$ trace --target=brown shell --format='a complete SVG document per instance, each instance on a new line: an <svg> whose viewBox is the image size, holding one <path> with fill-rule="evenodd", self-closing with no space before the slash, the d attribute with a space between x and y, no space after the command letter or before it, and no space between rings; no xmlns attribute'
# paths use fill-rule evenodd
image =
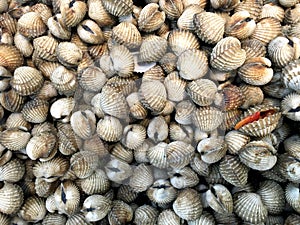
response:
<svg viewBox="0 0 300 225"><path fill-rule="evenodd" d="M236 69L239 67L245 62L246 58L246 51L241 48L241 44L240 42L237 38L233 37L227 37L225 38L224 38L216 44L212 51L211 56L210 63L211 61L211 66L219 70L224 71L228 71Z"/></svg>
<svg viewBox="0 0 300 225"><path fill-rule="evenodd" d="M77 27L77 33L82 40L86 43L91 44L102 44L104 41L104 36L102 31L98 24L92 20L87 19L87 20L82 21Z"/></svg>
<svg viewBox="0 0 300 225"><path fill-rule="evenodd" d="M244 98L244 102L241 108L248 109L250 105L251 106L261 104L264 99L264 94L260 87L248 85L243 85L239 86L240 89L243 93Z"/></svg>
<svg viewBox="0 0 300 225"><path fill-rule="evenodd" d="M112 26L116 21L116 19L109 13L105 9L101 0L91 0L87 2L88 8L88 13L89 17L93 20L101 27L108 26Z"/></svg>
<svg viewBox="0 0 300 225"><path fill-rule="evenodd" d="M176 19L179 18L183 11L183 6L182 1L178 0L174 0L170 1L166 0L160 0L159 3L160 8L164 11L167 17L168 18L172 20L172 19Z"/></svg>
<svg viewBox="0 0 300 225"><path fill-rule="evenodd" d="M50 76L50 80L51 80L53 84L60 94L64 94L68 96L73 94L74 93L77 86L76 75L73 71L69 70L63 66L58 66L52 73Z"/></svg>
<svg viewBox="0 0 300 225"><path fill-rule="evenodd" d="M42 198L34 196L30 196L32 197L27 198L24 203L19 212L19 214L25 221L32 222L36 222L41 220L44 219L45 216L47 212L45 205L45 201Z"/></svg>
<svg viewBox="0 0 300 225"><path fill-rule="evenodd" d="M281 6L272 4L273 3L267 3L269 4L264 4L264 6L262 8L261 17L260 15L261 20L263 18L272 17L277 19L281 22L282 22L284 18L284 14L285 12L283 8Z"/></svg>
<svg viewBox="0 0 300 225"><path fill-rule="evenodd" d="M212 104L215 99L217 92L217 88L216 84L212 81L208 79L197 79L187 84L186 91L187 89L187 94L190 96L192 101L196 104L200 106L208 106Z"/></svg>
<svg viewBox="0 0 300 225"><path fill-rule="evenodd" d="M14 214L18 212L21 207L21 206L23 203L24 195L22 190L21 187L15 184L7 183L3 183L0 189L0 199L1 201L0 212L7 214Z"/></svg>
<svg viewBox="0 0 300 225"><path fill-rule="evenodd" d="M79 47L75 44L70 42L61 42L57 45L56 50L56 55L59 62L64 65L68 67L77 66L80 62L82 60L83 54Z"/></svg>
<svg viewBox="0 0 300 225"><path fill-rule="evenodd" d="M159 5L154 3L149 3L151 4L147 4L141 11L138 20L138 26L141 31L150 32L154 31L160 28L164 22L165 20L165 13L158 10L159 9Z"/></svg>
<svg viewBox="0 0 300 225"><path fill-rule="evenodd" d="M266 54L267 50L265 45L260 41L256 39L248 39L241 42L242 46L242 50L243 48L246 52L246 60L255 57L264 57Z"/></svg>
<svg viewBox="0 0 300 225"><path fill-rule="evenodd" d="M211 44L215 44L220 41L223 37L225 29L225 25L226 21L220 16L214 13L204 11L206 12L199 13L194 15L194 19L195 31L199 38L206 43ZM215 27L217 29L211 29L211 27Z"/></svg>
<svg viewBox="0 0 300 225"><path fill-rule="evenodd" d="M14 37L14 43L15 45L20 51L23 55L23 56L28 57L32 55L34 49L32 44L29 38L26 37L19 33L16 33Z"/></svg>
<svg viewBox="0 0 300 225"><path fill-rule="evenodd" d="M123 132L123 127L121 123L117 118L110 116L105 116L102 120L101 118L97 124L97 133L100 138L106 141L113 142L121 140Z"/></svg>
<svg viewBox="0 0 300 225"><path fill-rule="evenodd" d="M103 0L102 3L106 10L111 14L118 17L123 16L125 16L131 13L133 9L133 1L131 0L112 1L109 0Z"/></svg>
<svg viewBox="0 0 300 225"><path fill-rule="evenodd" d="M294 8L289 8L285 10L284 17L284 21L288 24L294 24L300 22L300 16L299 18L300 12L300 4L296 4Z"/></svg>
<svg viewBox="0 0 300 225"><path fill-rule="evenodd" d="M25 101L24 97L18 94L15 90L11 89L12 90L8 90L10 91L0 93L0 102L2 107L11 112L19 112L22 108Z"/></svg>
<svg viewBox="0 0 300 225"><path fill-rule="evenodd" d="M47 117L49 108L49 103L46 101L38 99L34 99L25 103L21 112L25 120L32 123L41 123L45 121Z"/></svg>
<svg viewBox="0 0 300 225"><path fill-rule="evenodd" d="M15 34L17 31L17 20L11 16L7 11L6 13L2 13L0 16L0 23L1 27L6 28L10 33Z"/></svg>
<svg viewBox="0 0 300 225"><path fill-rule="evenodd" d="M142 38L140 33L136 26L128 22L122 22L116 26L112 29L112 39L119 44L123 44L130 49L134 49L138 47L142 44Z"/></svg>
<svg viewBox="0 0 300 225"><path fill-rule="evenodd" d="M20 181L25 173L25 165L18 159L12 159L5 164L0 166L0 180L3 181L10 182L12 183Z"/></svg>
<svg viewBox="0 0 300 225"><path fill-rule="evenodd" d="M76 1L74 2L70 0L65 0L67 1L62 1L60 5L60 9L62 17L63 22L66 27L75 27L84 17L87 11L87 6L85 2L81 1Z"/></svg>
<svg viewBox="0 0 300 225"><path fill-rule="evenodd" d="M158 36L152 35L150 35L145 37L140 47L140 54L139 56L141 61L144 62L152 62L159 61L165 54L167 50L168 43L167 42L164 38Z"/></svg>
<svg viewBox="0 0 300 225"><path fill-rule="evenodd" d="M223 107L225 111L227 111L239 108L244 102L244 98L242 90L237 86L233 85L227 85L222 89L223 101Z"/></svg>
<svg viewBox="0 0 300 225"><path fill-rule="evenodd" d="M0 66L2 66L6 68L11 71L15 70L17 67L22 66L23 62L23 58L22 54L19 49L18 49L14 46L2 44L1 46L0 44Z"/></svg>
<svg viewBox="0 0 300 225"><path fill-rule="evenodd" d="M65 40L69 40L71 37L71 29L65 26L63 19L61 14L57 14L54 16L49 18L47 22L47 25L51 34L56 37Z"/></svg>
<svg viewBox="0 0 300 225"><path fill-rule="evenodd" d="M18 32L25 36L26 37L30 38L34 38L40 36L46 32L46 28L47 28L41 17L39 13L35 12L27 12L29 13L25 13L18 21L17 25L18 29Z"/></svg>
<svg viewBox="0 0 300 225"><path fill-rule="evenodd" d="M20 150L26 147L27 143L28 143L31 136L29 132L24 131L18 128L11 128L1 132L0 137L0 143L7 148L14 151L15 150Z"/></svg>
<svg viewBox="0 0 300 225"><path fill-rule="evenodd" d="M261 13L263 4L263 0L245 0L238 4L236 8L235 7L235 12L243 11L247 11L249 12L251 16L250 17L257 21Z"/></svg>

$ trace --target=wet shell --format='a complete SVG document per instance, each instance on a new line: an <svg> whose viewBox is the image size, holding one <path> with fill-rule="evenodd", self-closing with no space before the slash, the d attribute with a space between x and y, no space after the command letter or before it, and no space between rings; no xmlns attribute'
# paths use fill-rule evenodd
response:
<svg viewBox="0 0 300 225"><path fill-rule="evenodd" d="M69 40L71 37L71 29L65 26L64 23L63 19L61 14L57 14L49 18L47 22L47 25L52 35L63 40Z"/></svg>
<svg viewBox="0 0 300 225"><path fill-rule="evenodd" d="M158 179L152 185L147 191L146 193L150 200L156 203L161 204L167 204L171 202L176 198L177 194L177 190L172 186L168 180Z"/></svg>
<svg viewBox="0 0 300 225"><path fill-rule="evenodd" d="M103 0L102 3L103 5L109 13L113 15L118 17L127 15L131 13L133 9L133 1L131 0L113 1L109 0Z"/></svg>
<svg viewBox="0 0 300 225"><path fill-rule="evenodd" d="M41 123L45 121L47 117L49 108L49 103L46 101L38 99L34 99L30 101L29 101L24 105L22 110L21 112L25 120L32 123Z"/></svg>
<svg viewBox="0 0 300 225"><path fill-rule="evenodd" d="M42 18L39 13L35 12L27 12L29 13L25 13L23 16L22 15L18 21L17 25L18 29L18 32L26 37L30 38L34 38L40 36L46 32L46 28L47 28L42 19Z"/></svg>
<svg viewBox="0 0 300 225"><path fill-rule="evenodd" d="M82 41L83 41L90 44L102 44L104 41L104 36L102 31L100 27L94 21L90 20L83 20L77 27L77 33Z"/></svg>
<svg viewBox="0 0 300 225"><path fill-rule="evenodd" d="M22 189L21 188L21 187L15 184L7 183L1 184L0 193L0 212L7 214L13 214L18 212L20 208L23 203L23 198L24 198Z"/></svg>
<svg viewBox="0 0 300 225"><path fill-rule="evenodd" d="M128 22L122 22L120 23L112 29L112 39L119 44L124 44L125 46L126 47L130 49L134 49L138 47L142 44L142 39L141 35L136 26Z"/></svg>
<svg viewBox="0 0 300 225"><path fill-rule="evenodd" d="M233 36L239 39L243 39L247 38L252 35L256 27L256 23L255 22L251 17L249 12L247 11L240 11L238 12L237 12L230 17L229 21L227 21L225 29L225 33L228 35Z"/></svg>
<svg viewBox="0 0 300 225"><path fill-rule="evenodd" d="M65 0L66 1L62 1L60 5L60 10L64 24L67 27L75 27L84 17L87 11L87 6L85 2L81 1L77 1Z"/></svg>
<svg viewBox="0 0 300 225"><path fill-rule="evenodd" d="M101 118L97 124L97 133L101 139L112 142L119 141L122 137L123 131L123 127L121 123L117 118L110 116L105 116L102 120Z"/></svg>
<svg viewBox="0 0 300 225"><path fill-rule="evenodd" d="M263 0L245 0L238 4L236 8L235 7L235 12L244 11L248 11L250 13L250 17L254 19L256 22L259 18L262 10L263 2Z"/></svg>
<svg viewBox="0 0 300 225"><path fill-rule="evenodd" d="M64 94L68 96L73 94L74 93L77 86L76 75L73 71L67 69L63 66L58 66L52 73L50 76L50 80L51 80L53 84L60 94Z"/></svg>
<svg viewBox="0 0 300 225"><path fill-rule="evenodd" d="M263 204L267 207L268 213L273 214L281 214L285 207L285 194L283 189L279 184L274 181L268 180L267 180L260 183L260 186L256 193L259 194L262 200Z"/></svg>
<svg viewBox="0 0 300 225"><path fill-rule="evenodd" d="M196 4L192 4L185 7L184 11L179 18L177 22L177 25L179 29L193 30L197 29L196 28L193 21L194 15L199 13L203 12L203 8L200 5Z"/></svg>
<svg viewBox="0 0 300 225"><path fill-rule="evenodd" d="M65 181L61 183L61 184L56 190L54 193L54 198L55 204L58 210L58 212L70 215L74 214L78 209L80 201L80 194L78 188L73 182L69 181Z"/></svg>
<svg viewBox="0 0 300 225"><path fill-rule="evenodd" d="M171 20L179 18L183 11L183 6L182 1L176 0L169 1L165 0L159 0L159 4L160 8L164 11L167 16L167 18L171 19Z"/></svg>
<svg viewBox="0 0 300 225"><path fill-rule="evenodd" d="M257 24L254 32L251 36L251 38L258 40L262 42L266 45L272 40L276 37L280 35L281 31L281 28L280 21L274 18L269 17L267 18L261 19Z"/></svg>
<svg viewBox="0 0 300 225"><path fill-rule="evenodd" d="M109 224L114 225L121 224L125 224L129 222L133 219L133 210L130 205L129 205L124 202L119 200L114 200L113 203L112 208L108 215L108 218Z"/></svg>
<svg viewBox="0 0 300 225"><path fill-rule="evenodd" d="M170 47L173 52L178 56L185 51L191 49L199 49L200 45L195 35L192 33L188 31L184 30L174 30L170 32L167 39Z"/></svg>
<svg viewBox="0 0 300 225"><path fill-rule="evenodd" d="M149 205L142 205L135 210L134 215L134 223L139 224L147 224L152 225L156 224L158 215L159 213L157 209Z"/></svg>
<svg viewBox="0 0 300 225"><path fill-rule="evenodd" d="M273 146L266 142L262 141L252 141L242 148L239 153L240 160L246 165L251 168L255 170L263 171L271 169L276 163L277 162L276 151Z"/></svg>
<svg viewBox="0 0 300 225"><path fill-rule="evenodd" d="M145 38L142 43L140 49L140 54L139 56L141 61L144 62L150 62L159 61L165 54L167 50L167 42L164 38L154 35L150 35L146 37Z"/></svg>
<svg viewBox="0 0 300 225"><path fill-rule="evenodd" d="M25 167L23 163L18 159L12 159L5 164L1 166L0 167L0 180L3 181L14 183L14 182L18 182L23 176L25 172Z"/></svg>
<svg viewBox="0 0 300 225"><path fill-rule="evenodd" d="M258 194L252 193L241 193L237 195L234 201L234 209L236 214L245 221L252 223L260 223L266 221L268 213L267 208L263 203L261 198Z"/></svg>
<svg viewBox="0 0 300 225"><path fill-rule="evenodd" d="M225 136L225 140L228 147L228 151L232 154L237 154L241 148L245 146L250 140L250 137L238 131L236 131L232 130L234 131L229 131Z"/></svg>
<svg viewBox="0 0 300 225"><path fill-rule="evenodd" d="M22 35L23 34L17 33L16 33L14 37L14 41L15 45L25 57L28 57L32 55L34 48L33 50L33 46L29 39Z"/></svg>
<svg viewBox="0 0 300 225"><path fill-rule="evenodd" d="M32 222L37 222L43 219L44 219L45 216L47 212L46 210L45 203L43 199L35 196L33 196L26 199L22 207L19 212L19 214L25 221Z"/></svg>
<svg viewBox="0 0 300 225"><path fill-rule="evenodd" d="M195 31L199 38L206 43L211 44L215 44L220 41L223 37L223 36L225 29L225 25L226 21L220 16L214 13L210 12L203 12L194 15L194 19L193 19L195 27ZM211 27L215 27L217 29L211 29Z"/></svg>
<svg viewBox="0 0 300 225"><path fill-rule="evenodd" d="M226 142L224 142L224 138L220 136L218 137L212 137L206 138L200 141L197 146L197 150L200 154L203 161L210 164L217 162L226 155L227 147Z"/></svg>
<svg viewBox="0 0 300 225"><path fill-rule="evenodd" d="M182 189L195 186L199 183L199 179L197 173L193 171L190 167L185 167L181 169L176 169L168 173L170 176L170 181L173 187L178 189Z"/></svg>
<svg viewBox="0 0 300 225"><path fill-rule="evenodd" d="M201 214L203 209L200 196L198 192L196 190L188 188L180 192L177 197L172 206L175 213L181 218L187 220L194 220L198 218Z"/></svg>
<svg viewBox="0 0 300 225"><path fill-rule="evenodd" d="M109 26L113 25L116 21L114 17L109 13L105 9L101 0L90 0L87 2L88 8L88 16L97 23L100 27Z"/></svg>
<svg viewBox="0 0 300 225"><path fill-rule="evenodd" d="M14 46L2 44L1 46L0 44L0 66L2 66L6 68L11 71L15 70L18 67L22 66L23 62L23 58L22 54L19 49Z"/></svg>
<svg viewBox="0 0 300 225"><path fill-rule="evenodd" d="M84 200L82 210L81 210L84 214L87 221L92 222L101 220L107 215L110 210L112 206L112 203L110 199L101 195L93 195L88 197Z"/></svg>
<svg viewBox="0 0 300 225"><path fill-rule="evenodd" d="M158 10L159 9L159 5L154 3L149 3L151 4L147 4L141 11L138 20L138 26L141 31L150 32L154 31L160 28L164 22L165 20L165 13Z"/></svg>
<svg viewBox="0 0 300 225"><path fill-rule="evenodd" d="M159 215L157 220L157 224L160 225L179 225L180 223L180 218L175 214L173 210L167 209L165 210L163 210Z"/></svg>
<svg viewBox="0 0 300 225"><path fill-rule="evenodd" d="M233 185L237 187L242 187L247 183L248 177L248 173L249 169L245 165L241 163L240 159L236 156L226 155L221 161L219 165L219 167L220 173L225 180Z"/></svg>
<svg viewBox="0 0 300 225"><path fill-rule="evenodd" d="M0 142L2 145L10 150L16 151L25 148L30 139L31 136L29 132L24 131L18 128L11 128L13 129L8 129L0 133Z"/></svg>
<svg viewBox="0 0 300 225"><path fill-rule="evenodd" d="M39 90L42 87L44 79L40 72L36 69L31 67L25 66L21 66L16 69L10 83L17 93L23 96L25 96L33 94Z"/></svg>
<svg viewBox="0 0 300 225"><path fill-rule="evenodd" d="M202 131L206 132L210 132L218 128L223 121L223 115L222 111L214 107L210 106L205 106L207 107L202 107L198 109L193 112L192 119L195 125Z"/></svg>
<svg viewBox="0 0 300 225"><path fill-rule="evenodd" d="M271 62L269 59L262 57L254 57L256 58L251 58L247 60L243 66L239 68L238 73L240 78L247 83L251 85L264 85L270 82L273 76L273 69L269 67L271 67Z"/></svg>
<svg viewBox="0 0 300 225"><path fill-rule="evenodd" d="M300 118L299 114L298 109L300 105L300 95L296 93L292 93L286 96L285 96L281 103L282 113L288 118L295 121L299 121L300 119Z"/></svg>
<svg viewBox="0 0 300 225"><path fill-rule="evenodd" d="M151 167L144 164L140 164L133 170L133 174L130 178L129 182L129 186L136 192L142 192L147 190L152 184L154 180L153 174Z"/></svg>
<svg viewBox="0 0 300 225"><path fill-rule="evenodd" d="M94 113L89 110L84 110L86 111L78 111L73 113L70 120L71 125L73 130L80 138L85 139L89 139L94 133L96 129L96 118L94 114Z"/></svg>
<svg viewBox="0 0 300 225"><path fill-rule="evenodd" d="M56 48L56 55L59 62L65 66L70 67L78 65L82 59L83 55L82 51L80 49L76 44L69 42L60 42Z"/></svg>
<svg viewBox="0 0 300 225"><path fill-rule="evenodd" d="M193 157L195 153L195 150L193 146L189 144L182 141L174 141L170 143L169 143L167 147L166 148L167 159L170 166L170 167L178 169L182 168L189 164Z"/></svg>

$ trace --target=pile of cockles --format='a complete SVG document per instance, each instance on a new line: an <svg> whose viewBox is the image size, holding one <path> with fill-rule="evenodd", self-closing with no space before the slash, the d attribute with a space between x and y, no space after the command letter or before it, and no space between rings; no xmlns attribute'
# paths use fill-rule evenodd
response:
<svg viewBox="0 0 300 225"><path fill-rule="evenodd" d="M43 0L0 0L0 225L94 225L119 225L123 224L150 225L212 225L217 224L300 225L300 0Z"/></svg>

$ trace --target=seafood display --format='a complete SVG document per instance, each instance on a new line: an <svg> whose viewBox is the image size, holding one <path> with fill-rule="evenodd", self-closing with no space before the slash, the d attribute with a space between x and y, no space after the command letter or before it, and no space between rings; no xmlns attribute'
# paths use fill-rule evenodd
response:
<svg viewBox="0 0 300 225"><path fill-rule="evenodd" d="M57 225L129 224L144 225L206 225L221 224L300 225L300 11L300 0L69 0L0 0L0 225L20 224Z"/></svg>

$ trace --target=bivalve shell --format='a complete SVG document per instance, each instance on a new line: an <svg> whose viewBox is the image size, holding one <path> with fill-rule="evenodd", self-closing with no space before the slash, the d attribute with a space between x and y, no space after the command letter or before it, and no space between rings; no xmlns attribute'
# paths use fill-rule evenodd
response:
<svg viewBox="0 0 300 225"><path fill-rule="evenodd" d="M0 181L4 181L14 183L14 182L18 182L22 178L25 173L25 167L23 163L18 159L13 159L2 165L0 167Z"/></svg>
<svg viewBox="0 0 300 225"><path fill-rule="evenodd" d="M222 214L231 214L233 211L233 201L232 196L228 189L224 186L220 184L214 184L216 185L212 185L209 190L205 193L206 200L209 206L215 211Z"/></svg>
<svg viewBox="0 0 300 225"><path fill-rule="evenodd" d="M176 198L177 194L177 190L172 186L168 180L161 179L157 179L147 191L146 193L150 200L156 203L161 204L167 204L171 202Z"/></svg>
<svg viewBox="0 0 300 225"><path fill-rule="evenodd" d="M15 45L20 51L23 55L23 56L28 57L32 55L34 49L32 44L28 38L19 33L16 33L14 37L14 43Z"/></svg>
<svg viewBox="0 0 300 225"><path fill-rule="evenodd" d="M91 195L84 200L83 205L82 211L85 216L86 220L90 222L93 222L102 220L109 212L112 206L112 204L111 200L107 197L100 195Z"/></svg>
<svg viewBox="0 0 300 225"><path fill-rule="evenodd" d="M155 225L157 221L157 218L159 213L157 209L149 205L142 205L135 210L134 215L134 223L139 224L144 224Z"/></svg>
<svg viewBox="0 0 300 225"><path fill-rule="evenodd" d="M70 170L72 170L78 178L83 179L81 178L86 178L93 174L93 173L96 169L98 167L99 159L99 158L96 152L88 151L80 151L82 152L78 152L71 156L70 161Z"/></svg>
<svg viewBox="0 0 300 225"><path fill-rule="evenodd" d="M187 93L191 98L191 100L195 103L200 106L208 106L212 104L215 99L217 92L217 88L216 84L212 81L208 79L197 79L187 84L186 91L187 89Z"/></svg>
<svg viewBox="0 0 300 225"><path fill-rule="evenodd" d="M5 214L14 214L18 212L21 207L21 206L23 203L24 195L22 190L21 187L15 184L7 183L1 183L0 194L0 212L4 213Z"/></svg>
<svg viewBox="0 0 300 225"><path fill-rule="evenodd" d="M63 22L66 27L75 27L84 17L87 11L87 6L85 2L81 1L79 1L65 0L60 3L60 10L62 17Z"/></svg>
<svg viewBox="0 0 300 225"><path fill-rule="evenodd" d="M147 190L152 184L154 180L152 169L151 167L144 164L139 164L134 170L133 168L133 173L129 181L129 186L136 192L142 192Z"/></svg>
<svg viewBox="0 0 300 225"><path fill-rule="evenodd" d="M194 15L199 13L203 12L203 7L197 4L191 4L186 7L185 8L183 12L177 21L177 25L179 29L194 30L196 29L193 19L194 19Z"/></svg>
<svg viewBox="0 0 300 225"><path fill-rule="evenodd" d="M180 218L176 215L174 211L169 209L165 209L167 210L164 210L159 214L157 222L158 225L180 225Z"/></svg>
<svg viewBox="0 0 300 225"><path fill-rule="evenodd" d="M152 62L159 61L165 54L167 50L168 43L167 42L164 38L154 35L150 35L145 37L140 47L140 52L139 59L143 62Z"/></svg>
<svg viewBox="0 0 300 225"><path fill-rule="evenodd" d="M109 26L113 25L116 21L116 19L109 13L105 9L101 0L90 0L87 2L88 8L88 16L93 20L101 27Z"/></svg>
<svg viewBox="0 0 300 225"><path fill-rule="evenodd" d="M77 34L79 35L80 39L86 43L93 44L102 44L104 41L104 35L101 29L96 22L95 22L91 20L83 20L77 27Z"/></svg>
<svg viewBox="0 0 300 225"><path fill-rule="evenodd" d="M10 150L15 151L20 150L26 147L26 146L29 141L31 136L30 133L18 128L12 128L1 132L0 135L0 142L2 145Z"/></svg>
<svg viewBox="0 0 300 225"><path fill-rule="evenodd" d="M73 113L70 119L70 121L72 128L76 135L83 139L90 139L95 132L96 128L96 118L94 114L94 113L89 110L84 110L86 111L77 111Z"/></svg>
<svg viewBox="0 0 300 225"><path fill-rule="evenodd" d="M22 15L18 21L17 26L19 34L20 33L26 37L30 38L34 38L40 36L46 32L46 25L43 21L42 18L39 13L35 12L28 12L23 15Z"/></svg>
<svg viewBox="0 0 300 225"><path fill-rule="evenodd" d="M123 16L125 16L129 14L133 11L133 1L131 0L114 1L108 0L103 0L102 3L103 5L109 13L113 15L118 17Z"/></svg>
<svg viewBox="0 0 300 225"><path fill-rule="evenodd" d="M63 40L69 40L71 37L71 29L65 26L63 19L61 14L56 14L48 19L47 24L48 27L51 34L54 36Z"/></svg>
<svg viewBox="0 0 300 225"><path fill-rule="evenodd" d="M115 200L114 202L113 200L112 208L108 215L108 218L109 224L114 225L121 224L125 224L129 222L133 219L133 211L132 207L124 202L119 200Z"/></svg>
<svg viewBox="0 0 300 225"><path fill-rule="evenodd" d="M72 71L67 69L63 66L58 66L52 73L50 76L50 80L51 80L54 86L58 91L61 94L68 95L66 96L73 95L77 86L76 74Z"/></svg>
<svg viewBox="0 0 300 225"><path fill-rule="evenodd" d="M60 42L56 48L56 55L59 62L65 66L70 67L77 66L80 62L82 60L83 54L79 47L75 44L70 42Z"/></svg>
<svg viewBox="0 0 300 225"><path fill-rule="evenodd" d="M263 4L263 0L246 0L241 2L237 5L237 6L234 11L236 12L243 11L248 11L250 13L250 17L254 19L256 22L259 18L262 10Z"/></svg>
<svg viewBox="0 0 300 225"><path fill-rule="evenodd" d="M164 11L167 16L167 18L172 19L170 20L179 18L183 11L183 5L182 1L178 0L174 0L170 1L166 0L159 0L159 4L160 8Z"/></svg>
<svg viewBox="0 0 300 225"><path fill-rule="evenodd" d="M44 219L45 216L47 212L45 205L45 201L42 198L34 196L30 196L32 197L27 198L24 203L22 207L19 212L19 214L25 221L32 222L37 222L43 219Z"/></svg>
<svg viewBox="0 0 300 225"><path fill-rule="evenodd" d="M18 48L16 47L15 46L2 44L1 46L0 44L0 66L2 66L6 68L11 71L12 71L21 66L23 66L22 65L24 61L22 54Z"/></svg>
<svg viewBox="0 0 300 225"><path fill-rule="evenodd" d="M165 13L158 10L159 9L159 5L155 3L148 3L141 11L138 20L138 26L140 30L147 32L151 32L156 30L160 28L164 22L165 20Z"/></svg>
<svg viewBox="0 0 300 225"><path fill-rule="evenodd" d="M97 129L96 131L99 137L105 141L114 142L121 140L123 132L123 127L119 119L116 118L112 116L105 116L102 120L101 118L97 124Z"/></svg>
<svg viewBox="0 0 300 225"><path fill-rule="evenodd" d="M86 178L80 179L80 186L83 192L89 195L96 194L103 194L107 192L109 190L110 186L110 182L104 171L100 169L96 169L93 174Z"/></svg>
<svg viewBox="0 0 300 225"><path fill-rule="evenodd" d="M195 150L193 146L189 144L182 141L174 141L170 143L169 143L167 147L166 148L167 159L170 166L170 167L178 169L182 168L189 164L193 157L195 153Z"/></svg>
<svg viewBox="0 0 300 225"><path fill-rule="evenodd" d="M38 99L34 99L25 103L21 112L25 120L32 123L41 123L45 121L46 121L49 109L49 105L48 101Z"/></svg>

